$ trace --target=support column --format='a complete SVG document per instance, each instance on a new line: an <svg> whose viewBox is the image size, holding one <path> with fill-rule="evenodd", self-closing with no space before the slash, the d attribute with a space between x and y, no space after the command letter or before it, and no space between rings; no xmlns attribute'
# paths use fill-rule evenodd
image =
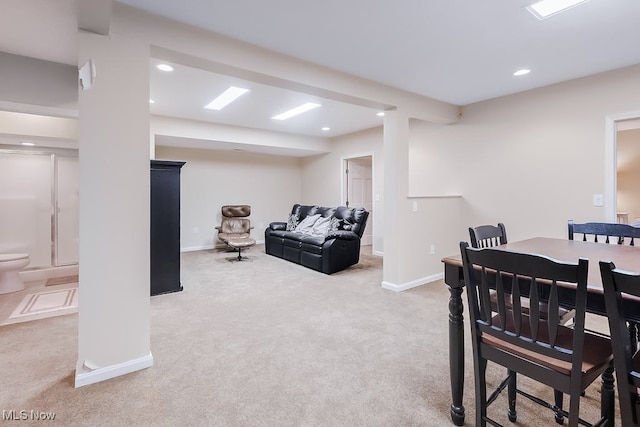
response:
<svg viewBox="0 0 640 427"><path fill-rule="evenodd" d="M384 243L383 288L399 291L406 279L403 275L404 264L410 261L410 247L401 243L411 241L410 212L409 200L407 200L409 180L408 174L409 166L408 158L409 140L409 117L402 111L385 111L384 124L384 233Z"/></svg>
<svg viewBox="0 0 640 427"><path fill-rule="evenodd" d="M149 47L133 40L124 40L116 35L106 36L80 31L78 35L79 66L92 59L96 71L93 86L79 92L79 143L80 173L79 270L80 274L79 297L78 357L75 382L76 388L151 366L154 362L150 350L150 172L149 121Z"/></svg>

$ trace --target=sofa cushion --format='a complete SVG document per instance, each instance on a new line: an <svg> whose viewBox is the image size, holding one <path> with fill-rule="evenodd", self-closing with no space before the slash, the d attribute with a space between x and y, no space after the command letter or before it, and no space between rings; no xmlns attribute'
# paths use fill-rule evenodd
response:
<svg viewBox="0 0 640 427"><path fill-rule="evenodd" d="M332 217L337 209L334 207L317 207L317 208L314 213L315 214L319 213L323 217Z"/></svg>
<svg viewBox="0 0 640 427"><path fill-rule="evenodd" d="M313 245L317 247L322 247L325 241L325 237L323 236L306 236L302 237L301 242L305 245ZM314 252L320 253L318 252L314 250Z"/></svg>
<svg viewBox="0 0 640 427"><path fill-rule="evenodd" d="M278 230L271 230L271 231L270 235L273 236L286 239L288 240L297 241L301 241L306 235L300 233L292 232L294 231Z"/></svg>
<svg viewBox="0 0 640 427"><path fill-rule="evenodd" d="M329 229L327 234L331 234L337 231L354 231L354 225L349 218L342 218L332 217Z"/></svg>

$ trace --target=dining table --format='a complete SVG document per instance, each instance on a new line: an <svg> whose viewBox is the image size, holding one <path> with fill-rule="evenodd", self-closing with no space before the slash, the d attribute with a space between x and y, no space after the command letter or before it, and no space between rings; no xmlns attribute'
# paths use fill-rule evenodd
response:
<svg viewBox="0 0 640 427"><path fill-rule="evenodd" d="M589 262L587 302L586 306L587 312L601 316L606 316L604 297L599 265L599 261L612 261L617 268L629 271L640 271L640 247L545 237L534 237L497 246L492 249L543 255L560 261L575 262L580 258L587 258ZM460 426L464 424L465 410L463 403L464 387L464 361L465 357L463 304L462 295L464 287L464 282L461 253L443 258L444 268L444 281L450 291L449 306L449 352L451 391L452 399L450 410L451 418L454 424ZM637 337L637 331L633 330L635 324L640 322L640 301L631 298L623 302L628 306L627 312L631 335ZM603 373L603 405L614 405L612 371ZM571 288L566 288L559 297L561 303L567 308L572 308ZM605 380L604 375L611 376Z"/></svg>

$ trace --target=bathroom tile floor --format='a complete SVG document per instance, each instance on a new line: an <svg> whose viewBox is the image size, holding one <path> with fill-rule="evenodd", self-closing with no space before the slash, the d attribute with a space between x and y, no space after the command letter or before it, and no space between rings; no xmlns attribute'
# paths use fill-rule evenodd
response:
<svg viewBox="0 0 640 427"><path fill-rule="evenodd" d="M74 288L78 288L78 282L49 286L46 285L46 280L36 280L38 281L25 282L25 289L21 291L0 295L0 327L6 324L35 320L42 318L68 314L76 312L78 308L53 311L30 316L24 316L16 318L10 318L15 309L21 304L27 295L36 294L43 292L51 292Z"/></svg>

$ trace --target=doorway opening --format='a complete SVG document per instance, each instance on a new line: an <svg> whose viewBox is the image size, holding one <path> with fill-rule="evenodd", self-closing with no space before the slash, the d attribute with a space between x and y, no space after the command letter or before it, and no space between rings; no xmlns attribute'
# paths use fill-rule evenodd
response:
<svg viewBox="0 0 640 427"><path fill-rule="evenodd" d="M364 207L369 213L367 224L361 242L362 246L372 245L373 241L374 227L373 190L373 154L365 154L352 157L343 158L342 167L342 188L341 203L349 207Z"/></svg>
<svg viewBox="0 0 640 427"><path fill-rule="evenodd" d="M640 110L606 117L606 139L605 143L606 173L605 182L606 218L607 222L620 222L633 224L640 215L640 204L636 205L635 200L640 199L640 185L635 184L634 179L640 178L640 168L636 165L640 164Z"/></svg>

